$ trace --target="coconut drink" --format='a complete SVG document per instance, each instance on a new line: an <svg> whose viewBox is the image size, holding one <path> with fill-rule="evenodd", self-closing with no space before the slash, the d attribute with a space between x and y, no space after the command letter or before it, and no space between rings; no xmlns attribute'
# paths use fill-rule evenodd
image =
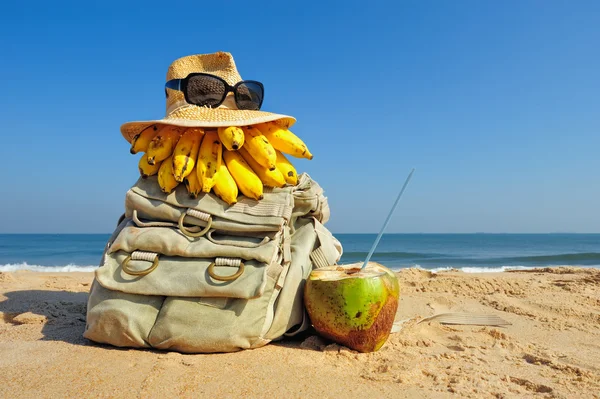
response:
<svg viewBox="0 0 600 399"><path fill-rule="evenodd" d="M399 283L394 273L383 265L373 262L369 262L414 172L414 167L407 177L378 235L365 260L362 264L337 265L320 268L312 271L306 283L304 291L304 303L313 325L321 335L347 347L362 352L371 352L379 350L385 343L392 329L399 301Z"/></svg>
<svg viewBox="0 0 600 399"><path fill-rule="evenodd" d="M371 261L361 270L361 264L337 265L313 270L305 285L304 298L305 305L313 325L321 335L349 348L362 352L371 352L379 350L387 340L391 331L398 305L399 295L399 283L394 273L383 265Z"/></svg>

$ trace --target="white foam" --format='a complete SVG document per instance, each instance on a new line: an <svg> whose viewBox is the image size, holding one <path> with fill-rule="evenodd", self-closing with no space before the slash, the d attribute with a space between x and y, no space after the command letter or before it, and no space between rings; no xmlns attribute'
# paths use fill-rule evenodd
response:
<svg viewBox="0 0 600 399"><path fill-rule="evenodd" d="M419 264L416 264L411 267L415 268L428 271L433 273L437 273L446 271L457 270L467 273L492 273L505 272L511 270L529 270L534 269L540 267L518 266L511 266L489 267L442 267L434 268L430 269L421 267ZM402 270L402 268L394 268L393 271L398 271Z"/></svg>
<svg viewBox="0 0 600 399"><path fill-rule="evenodd" d="M52 266L30 265L25 262L21 263L15 264L8 264L0 265L0 272L13 272L23 270L38 272L92 272L96 270L99 266L85 266L70 264L62 266Z"/></svg>
<svg viewBox="0 0 600 399"><path fill-rule="evenodd" d="M443 271L455 270L459 270L466 273L492 273L505 272L511 270L529 270L534 269L537 267L515 266L502 266L498 267L465 267L455 268L447 267L431 269L430 272L437 273Z"/></svg>
<svg viewBox="0 0 600 399"><path fill-rule="evenodd" d="M546 267L550 267L554 268L559 267L568 267L570 266L586 268L599 268L599 266L592 266L584 265L586 266L572 265L559 265L537 266L511 266L489 267L443 267L431 269L425 269L419 266L420 265L415 265L415 267L423 270L427 270L434 273L453 270L458 270L467 273L494 273L510 271L515 270L529 270L538 269Z"/></svg>

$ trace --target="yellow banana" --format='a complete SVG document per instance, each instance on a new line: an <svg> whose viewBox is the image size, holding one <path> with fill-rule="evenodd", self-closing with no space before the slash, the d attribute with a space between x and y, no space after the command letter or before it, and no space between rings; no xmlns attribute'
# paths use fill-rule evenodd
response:
<svg viewBox="0 0 600 399"><path fill-rule="evenodd" d="M284 153L286 153L299 158L305 158L311 160L313 156L304 142L300 138L290 131L282 128L278 125L272 122L270 123L265 123L257 125L257 127L266 137L274 148Z"/></svg>
<svg viewBox="0 0 600 399"><path fill-rule="evenodd" d="M202 187L202 191L206 193L210 192L216 182L216 181L222 160L222 144L219 138L217 131L211 130L213 131L206 131L199 150L196 169L197 177Z"/></svg>
<svg viewBox="0 0 600 399"><path fill-rule="evenodd" d="M130 153L135 154L139 152L146 152L148 148L150 142L155 136L159 130L158 125L154 124L149 126L133 137L131 144Z"/></svg>
<svg viewBox="0 0 600 399"><path fill-rule="evenodd" d="M233 151L225 150L223 153L223 158L228 169L242 194L247 197L259 200L263 199L263 185L259 177L254 172L248 164L239 153L238 151Z"/></svg>
<svg viewBox="0 0 600 399"><path fill-rule="evenodd" d="M260 179L264 185L271 187L284 187L286 182L283 175L277 168L273 170L269 170L264 166L259 164L248 152L245 147L238 150L240 154Z"/></svg>
<svg viewBox="0 0 600 399"><path fill-rule="evenodd" d="M167 126L162 127L149 144L147 152L149 165L155 162L162 161L170 157L177 142L183 130L184 129L176 126L165 125Z"/></svg>
<svg viewBox="0 0 600 399"><path fill-rule="evenodd" d="M201 141L204 131L199 128L190 128L184 132L177 143L173 152L173 174L176 180L180 182L191 173L195 166Z"/></svg>
<svg viewBox="0 0 600 399"><path fill-rule="evenodd" d="M157 174L161 165L161 162L155 163L154 165L150 165L147 160L147 154L144 154L140 159L138 164L139 170L141 177L145 179L146 178L153 175Z"/></svg>
<svg viewBox="0 0 600 399"><path fill-rule="evenodd" d="M184 178L184 183L186 187L188 192L192 198L197 198L199 194L202 190L202 187L198 179L197 174L195 168L191 173Z"/></svg>
<svg viewBox="0 0 600 399"><path fill-rule="evenodd" d="M238 190L238 186L233 178L224 162L222 162L219 169L217 178L216 183L213 188L214 193L222 200L230 205L237 203Z"/></svg>
<svg viewBox="0 0 600 399"><path fill-rule="evenodd" d="M218 130L218 135L221 141L227 150L236 150L240 148L244 145L245 138L244 133L241 128L237 127L219 127Z"/></svg>
<svg viewBox="0 0 600 399"><path fill-rule="evenodd" d="M280 151L276 150L277 158L276 167L282 174L286 182L291 185L298 185L298 178L296 170L287 158Z"/></svg>
<svg viewBox="0 0 600 399"><path fill-rule="evenodd" d="M275 150L268 140L259 129L253 126L242 127L245 135L245 143L244 147L253 158L260 164L271 170L276 170L276 155Z"/></svg>
<svg viewBox="0 0 600 399"><path fill-rule="evenodd" d="M173 175L172 163L172 155L165 160L161 164L158 174L158 182L160 187L163 192L168 193L172 192L176 188L179 183L175 179Z"/></svg>

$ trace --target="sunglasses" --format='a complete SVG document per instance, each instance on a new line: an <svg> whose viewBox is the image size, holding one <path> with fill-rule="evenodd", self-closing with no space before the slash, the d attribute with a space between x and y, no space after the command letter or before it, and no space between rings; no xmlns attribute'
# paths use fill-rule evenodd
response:
<svg viewBox="0 0 600 399"><path fill-rule="evenodd" d="M222 104L229 92L233 92L237 107L241 110L260 110L264 96L264 88L263 84L257 81L247 80L241 81L231 86L224 80L217 76L204 73L192 73L183 79L173 79L166 82L165 88L176 90L183 92L187 103L203 107L216 108Z"/></svg>

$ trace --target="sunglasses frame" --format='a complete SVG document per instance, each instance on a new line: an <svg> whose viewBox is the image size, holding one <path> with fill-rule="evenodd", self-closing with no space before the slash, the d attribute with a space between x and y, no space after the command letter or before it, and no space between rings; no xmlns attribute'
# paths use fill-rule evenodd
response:
<svg viewBox="0 0 600 399"><path fill-rule="evenodd" d="M209 108L217 108L222 104L229 93L233 91L236 105L240 109L241 109L238 102L238 97L237 88L244 83L252 83L258 85L262 90L262 95L260 103L257 110L261 109L264 98L264 85L260 82L252 80L243 80L237 83L233 86L229 85L225 80L218 76L205 73L191 73L183 79L173 79L166 82L165 87L165 92L168 97L167 88L183 92L186 102L193 105L201 106L190 101L187 89L189 80L194 77L199 76L205 76L213 78L223 83L225 87L225 91L220 101L215 105Z"/></svg>

